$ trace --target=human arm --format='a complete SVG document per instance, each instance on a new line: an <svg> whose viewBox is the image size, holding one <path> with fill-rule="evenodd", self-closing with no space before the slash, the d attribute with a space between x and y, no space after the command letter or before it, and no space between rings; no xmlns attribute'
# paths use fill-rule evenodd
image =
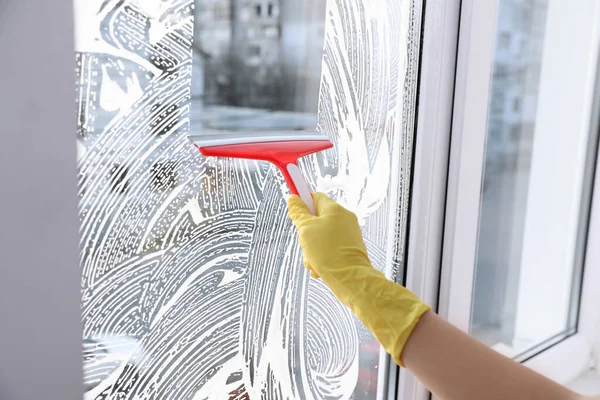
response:
<svg viewBox="0 0 600 400"><path fill-rule="evenodd" d="M433 393L443 400L464 399L490 400L511 399L577 400L584 398L545 377L489 348L447 322L431 311L422 316L411 335L403 351L402 358L407 368Z"/></svg>
<svg viewBox="0 0 600 400"><path fill-rule="evenodd" d="M432 312L430 308L404 287L388 280L371 265L356 217L323 194L315 193L314 198L318 216L313 216L297 196L289 197L289 214L298 229L305 265L313 277L321 277L340 301L349 307L361 320L398 364L407 367L434 393L444 400L528 399L561 400L581 399L577 395L565 388L488 348L446 322Z"/></svg>

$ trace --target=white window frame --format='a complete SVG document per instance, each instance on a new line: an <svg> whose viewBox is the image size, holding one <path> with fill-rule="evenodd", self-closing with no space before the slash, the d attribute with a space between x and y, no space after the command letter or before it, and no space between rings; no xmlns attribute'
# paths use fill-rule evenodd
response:
<svg viewBox="0 0 600 400"><path fill-rule="evenodd" d="M449 160L439 304L438 313L463 331L468 331L470 323L474 273L476 257L482 180L487 128L487 116L495 38L495 23L497 15L497 1L464 0L461 6L451 142ZM590 366L593 345L597 332L599 320L596 308L600 301L600 251L591 244L587 248L584 268L584 274L577 333L558 343L526 361L525 365L562 384L568 383ZM570 63L568 59L564 61L565 77L572 71L587 80L590 88L596 86L596 77L599 42L598 28L594 28L593 41L584 49L578 49L590 54L589 63ZM568 19L567 23L592 24L599 16L599 0L585 0L572 7L570 12L562 14L561 18ZM600 239L600 168L596 168L596 177L587 243L597 243ZM592 89L585 96L584 115L590 116L582 129L588 129L594 135L598 135L597 122L599 116ZM422 91L420 102L428 101L422 97L430 94ZM414 190L413 196L418 195L418 190Z"/></svg>
<svg viewBox="0 0 600 400"><path fill-rule="evenodd" d="M418 109L412 176L411 201L409 214L410 222L409 226L405 286L436 310L438 298L438 287L442 249L447 176L453 105L455 72L461 4L461 0L429 0L424 2L424 19L420 65ZM407 369L401 369L397 389L397 399L429 400L430 393L420 381Z"/></svg>
<svg viewBox="0 0 600 400"><path fill-rule="evenodd" d="M0 251L2 256L0 270L0 399L81 399L82 395L80 282L78 225L74 103L73 4L70 0L45 1L41 0L27 1L10 0L0 3L0 49L5 61L0 69L6 78L0 79L0 104L2 119L0 130L3 141L0 153L0 179L5 182L0 203Z"/></svg>

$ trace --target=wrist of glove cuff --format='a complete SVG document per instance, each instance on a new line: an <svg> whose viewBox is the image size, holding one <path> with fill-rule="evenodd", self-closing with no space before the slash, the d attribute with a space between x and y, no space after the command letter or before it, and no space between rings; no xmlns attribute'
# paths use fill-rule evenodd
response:
<svg viewBox="0 0 600 400"><path fill-rule="evenodd" d="M364 266L363 265L332 269L334 272L321 277L340 301L351 309L354 313L394 359L397 364L404 367L401 357L404 348L409 338L422 315L431 309L430 305L425 304L413 293L404 287L387 279L385 275L371 266Z"/></svg>

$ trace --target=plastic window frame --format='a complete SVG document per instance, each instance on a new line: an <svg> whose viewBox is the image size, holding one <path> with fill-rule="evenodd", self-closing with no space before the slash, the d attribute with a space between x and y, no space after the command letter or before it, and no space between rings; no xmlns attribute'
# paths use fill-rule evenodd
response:
<svg viewBox="0 0 600 400"><path fill-rule="evenodd" d="M460 0L429 0L424 3L417 122L413 163L406 270L404 282L407 287L436 310L437 308L440 267L442 254L442 242L445 220L445 208L452 119L453 115L454 89L461 2ZM422 400L430 398L430 393L420 381L408 370L401 368L396 393L396 399L413 399Z"/></svg>
<svg viewBox="0 0 600 400"><path fill-rule="evenodd" d="M445 212L439 288L438 313L459 328L468 332L470 322L480 203L480 198L487 128L487 112L494 51L497 2L483 2L476 0L464 0L460 5L460 22L456 60L455 90L453 98L453 108ZM562 384L567 383L591 366L594 340L598 332L599 317L593 306L600 303L600 250L591 245L600 239L600 168L596 168L596 177L590 207L590 218L585 255L583 283L580 306L577 323L577 332L525 361L525 365ZM597 98L600 91L596 87L596 92L589 100L589 128L592 135L598 135L598 117L600 109ZM443 116L434 114L437 107L428 104L437 100L428 98L435 94L435 90L430 92L422 90L419 102L427 106L420 107L419 118L426 112L435 120L443 120ZM409 249L409 258L415 256L410 249L427 248L428 243L417 237L420 226L411 223L411 240L416 241ZM432 265L412 265L415 274L435 280L435 273ZM425 44L428 36L436 35L438 42L444 29L434 25L428 32L426 23ZM419 158L428 157L425 153L430 150L424 147L417 148L415 182L419 167ZM596 0L586 0L586 6L598 14L600 1ZM429 300L427 294L432 291L433 282L428 282L418 294ZM413 192L413 204L418 203L423 195L416 185ZM438 107L448 103L449 99L440 98L437 102ZM598 31L597 27L594 48L599 49ZM421 218L419 224L428 223L429 219ZM423 59L424 63L428 51L425 45ZM412 284L418 286L408 278L407 285ZM422 133L420 122L417 134ZM433 216L431 211L425 215Z"/></svg>

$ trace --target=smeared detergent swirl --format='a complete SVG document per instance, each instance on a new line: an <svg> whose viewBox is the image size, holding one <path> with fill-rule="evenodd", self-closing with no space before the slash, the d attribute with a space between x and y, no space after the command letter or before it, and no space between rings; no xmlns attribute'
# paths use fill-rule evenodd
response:
<svg viewBox="0 0 600 400"><path fill-rule="evenodd" d="M278 172L263 162L205 159L185 138L195 127L190 115L194 2L190 0L77 0L77 98L82 290L83 349L86 399L372 399L379 353L362 348L374 339L320 281L311 279L303 267L295 230L286 216L286 187ZM322 76L317 125L335 144L335 150L307 158L302 165L312 186L326 191L359 215L372 262L394 279L403 267L411 161L420 6L409 0L328 0Z"/></svg>

